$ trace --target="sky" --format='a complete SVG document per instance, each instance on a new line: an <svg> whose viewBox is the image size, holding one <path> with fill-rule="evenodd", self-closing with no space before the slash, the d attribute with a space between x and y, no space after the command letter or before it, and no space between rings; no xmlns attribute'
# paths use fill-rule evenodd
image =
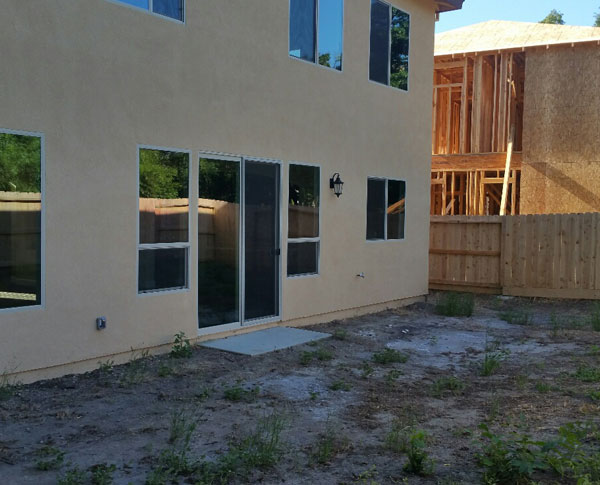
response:
<svg viewBox="0 0 600 485"><path fill-rule="evenodd" d="M468 25L489 20L506 20L528 22L540 22L553 8L563 13L566 25L578 25L591 26L594 22L594 14L600 10L600 0L465 0L462 10L440 14L440 21L436 23L436 32L438 33Z"/></svg>

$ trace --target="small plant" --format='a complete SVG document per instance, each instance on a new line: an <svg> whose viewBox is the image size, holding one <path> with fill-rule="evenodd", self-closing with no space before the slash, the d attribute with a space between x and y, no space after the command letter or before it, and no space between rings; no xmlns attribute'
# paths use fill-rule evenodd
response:
<svg viewBox="0 0 600 485"><path fill-rule="evenodd" d="M108 465L105 463L93 465L90 469L91 473L91 481L92 485L111 485L114 479L113 475L116 470L116 465L112 464Z"/></svg>
<svg viewBox="0 0 600 485"><path fill-rule="evenodd" d="M402 353L396 350L386 347L384 350L374 353L372 359L375 362L379 364L385 365L393 363L405 363L408 359L408 355Z"/></svg>
<svg viewBox="0 0 600 485"><path fill-rule="evenodd" d="M600 304L599 302L595 302L592 308L592 311L590 317L590 325L592 329L592 330L600 332Z"/></svg>
<svg viewBox="0 0 600 485"><path fill-rule="evenodd" d="M413 429L409 426L405 426L397 419L392 426L392 430L385 436L384 443L385 448L395 453L400 454L405 453L408 449L409 438Z"/></svg>
<svg viewBox="0 0 600 485"><path fill-rule="evenodd" d="M365 485L379 485L379 483L374 479L378 478L379 473L378 473L375 464L368 469L362 472L355 477L354 483Z"/></svg>
<svg viewBox="0 0 600 485"><path fill-rule="evenodd" d="M347 392L351 390L351 385L343 380L340 379L335 381L328 387L332 390L335 391L342 391Z"/></svg>
<svg viewBox="0 0 600 485"><path fill-rule="evenodd" d="M597 391L589 391L587 394L588 397L594 401L600 401L600 390L595 390Z"/></svg>
<svg viewBox="0 0 600 485"><path fill-rule="evenodd" d="M322 347L320 347L314 352L314 356L320 361L329 361L333 359L333 353L330 351Z"/></svg>
<svg viewBox="0 0 600 485"><path fill-rule="evenodd" d="M456 316L463 316L468 317L472 316L474 308L474 298L472 294L466 293L458 293L450 292L442 295L435 308L435 313L440 315L453 317Z"/></svg>
<svg viewBox="0 0 600 485"><path fill-rule="evenodd" d="M124 368L124 372L119 382L122 387L127 387L141 382L145 379L148 362L149 352L148 350L144 350L138 353L132 350L132 356L128 364Z"/></svg>
<svg viewBox="0 0 600 485"><path fill-rule="evenodd" d="M507 352L502 350L493 352L489 352L486 350L481 366L480 375L487 377L493 374L497 371L500 366L502 361L506 358Z"/></svg>
<svg viewBox="0 0 600 485"><path fill-rule="evenodd" d="M336 329L333 334L333 338L337 340L343 341L347 340L348 336L349 335L347 330L343 329Z"/></svg>
<svg viewBox="0 0 600 485"><path fill-rule="evenodd" d="M589 355L596 356L600 355L600 346L596 345L591 345L588 352Z"/></svg>
<svg viewBox="0 0 600 485"><path fill-rule="evenodd" d="M404 465L403 470L408 473L419 475L430 475L434 469L434 464L426 450L426 446L427 434L422 430L417 430L412 432L408 439L408 446L406 451L408 462Z"/></svg>
<svg viewBox="0 0 600 485"><path fill-rule="evenodd" d="M550 385L549 384L542 381L538 381L537 383L536 381L535 388L536 390L541 393L547 393L552 389Z"/></svg>
<svg viewBox="0 0 600 485"><path fill-rule="evenodd" d="M552 336L555 340L559 335L559 331L561 327L560 323L554 310L551 314L550 318L550 322L552 329Z"/></svg>
<svg viewBox="0 0 600 485"><path fill-rule="evenodd" d="M86 473L82 470L75 466L65 472L62 476L58 478L57 485L86 485Z"/></svg>
<svg viewBox="0 0 600 485"><path fill-rule="evenodd" d="M162 378L167 377L173 374L173 368L167 364L165 363L161 363L158 368L157 375Z"/></svg>
<svg viewBox="0 0 600 485"><path fill-rule="evenodd" d="M224 398L231 401L236 402L242 401L249 402L255 401L260 393L260 387L256 386L250 389L246 389L242 387L239 381L236 385L225 389L224 392Z"/></svg>
<svg viewBox="0 0 600 485"><path fill-rule="evenodd" d="M349 440L340 436L338 431L331 423L327 422L325 432L321 434L317 442L313 447L312 456L313 461L319 464L325 464L330 463L332 459L340 453L349 449L350 445Z"/></svg>
<svg viewBox="0 0 600 485"><path fill-rule="evenodd" d="M0 402L8 399L14 395L15 391L19 388L19 384L13 379L5 372L0 373Z"/></svg>
<svg viewBox="0 0 600 485"><path fill-rule="evenodd" d="M386 374L385 379L386 383L389 385L393 384L399 377L403 374L402 371L396 369L392 369Z"/></svg>
<svg viewBox="0 0 600 485"><path fill-rule="evenodd" d="M315 391L310 391L309 393L311 402L312 401L316 401L318 398L320 394L319 392Z"/></svg>
<svg viewBox="0 0 600 485"><path fill-rule="evenodd" d="M62 451L52 446L46 445L37 451L36 453L39 458L35 463L35 469L42 471L56 470L62 467L64 462L65 452Z"/></svg>
<svg viewBox="0 0 600 485"><path fill-rule="evenodd" d="M510 324L526 326L532 324L532 317L531 313L527 310L521 309L512 309L500 313L499 318L505 321Z"/></svg>
<svg viewBox="0 0 600 485"><path fill-rule="evenodd" d="M312 361L314 355L313 352L307 351L303 351L300 356L300 364L304 366L305 366L309 365Z"/></svg>
<svg viewBox="0 0 600 485"><path fill-rule="evenodd" d="M432 395L437 398L443 398L445 394L449 394L456 395L462 394L465 388L464 382L458 378L454 376L445 376L435 380L432 386Z"/></svg>
<svg viewBox="0 0 600 485"><path fill-rule="evenodd" d="M169 443L172 444L182 439L189 434L190 436L194 431L197 425L195 422L191 422L187 414L182 410L174 411L171 416L170 429L170 434L168 440Z"/></svg>
<svg viewBox="0 0 600 485"><path fill-rule="evenodd" d="M170 358L191 358L193 354L192 348L189 340L183 331L182 331L175 334L172 348L170 352Z"/></svg>
<svg viewBox="0 0 600 485"><path fill-rule="evenodd" d="M539 455L543 442L532 441L527 435L518 435L513 433L510 437L506 437L493 433L486 424L482 424L478 427L482 430L481 436L487 440L482 453L478 455L479 462L484 468L484 484L515 484L528 483L532 474L538 470L544 470L546 466Z"/></svg>
<svg viewBox="0 0 600 485"><path fill-rule="evenodd" d="M194 397L198 400L203 402L209 399L210 396L213 390L205 386L201 388L198 392L194 394Z"/></svg>
<svg viewBox="0 0 600 485"><path fill-rule="evenodd" d="M114 360L105 360L107 361L102 361L98 362L99 367L98 368L99 372L103 374L108 374L113 372L114 366Z"/></svg>
<svg viewBox="0 0 600 485"><path fill-rule="evenodd" d="M580 365L575 373L576 378L583 382L600 382L600 368L587 366L588 365Z"/></svg>
<svg viewBox="0 0 600 485"><path fill-rule="evenodd" d="M364 361L361 367L361 376L363 379L367 379L369 377L373 374L375 370L371 364L367 361Z"/></svg>

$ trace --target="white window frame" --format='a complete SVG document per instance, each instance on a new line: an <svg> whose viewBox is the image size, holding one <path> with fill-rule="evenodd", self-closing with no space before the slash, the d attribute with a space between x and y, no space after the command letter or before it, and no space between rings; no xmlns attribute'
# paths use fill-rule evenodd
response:
<svg viewBox="0 0 600 485"><path fill-rule="evenodd" d="M382 0L378 0L379 2L388 6L390 19L388 34L389 43L388 48L388 76L387 83L382 83L378 81L375 81L370 78L370 64L371 42L372 12L372 5L371 0L369 0L370 4L369 31L369 57L368 62L369 62L367 71L368 81L379 86L386 86L402 93L408 93L410 89L410 74L411 70L410 66L412 42L411 40L412 34L412 14L406 9L397 7L386 1ZM396 8L409 16L409 42L408 65L407 87L406 90L391 85L391 67L392 27L392 8Z"/></svg>
<svg viewBox="0 0 600 485"><path fill-rule="evenodd" d="M321 165L316 164L292 161L288 163L288 182L287 186L288 194L286 207L287 211L287 225L286 229L287 245L287 253L289 252L289 245L297 243L317 243L317 263L316 272L312 273L304 273L292 275L288 275L287 260L287 255L286 253L286 277L290 279L297 278L316 277L320 275L321 245L321 208L323 183ZM290 168L292 165L313 167L318 169L319 173L319 195L318 218L318 236L310 238L289 238L289 192Z"/></svg>
<svg viewBox="0 0 600 485"><path fill-rule="evenodd" d="M178 19L157 13L153 11L153 0L149 0L149 5L148 9L127 3L125 0L105 0L110 3L126 7L132 9L136 11L140 11L160 18L165 19L181 24L185 25L186 21L186 0L182 0L183 6L182 17L183 15L183 20Z"/></svg>
<svg viewBox="0 0 600 485"><path fill-rule="evenodd" d="M291 0L288 0L288 56L292 59L312 65L316 65L329 71L334 71L339 73L343 72L345 63L344 58L345 23L344 19L345 15L345 0L342 0L342 62L341 69L336 69L333 67L324 66L319 63L318 55L319 51L319 2L322 0L316 0L315 27L315 46L314 53L315 61L308 61L299 57L290 54L290 41L291 19Z"/></svg>
<svg viewBox="0 0 600 485"><path fill-rule="evenodd" d="M404 182L405 186L405 199L408 199L408 185L405 179L387 177L367 176L367 206L365 232L366 235L368 224L368 184L369 180L380 180L385 181L385 196L384 219L384 237L376 239L366 239L367 242L380 242L395 241L397 242L406 240L406 225L407 213L405 204L405 214L403 228L404 238L388 238L387 229L388 224L387 219L387 207L389 206L388 193L388 185L389 181Z"/></svg>
<svg viewBox="0 0 600 485"><path fill-rule="evenodd" d="M46 166L45 153L45 135L41 132L36 132L6 129L0 128L0 133L4 134L19 135L32 137L36 137L40 139L40 180L41 200L40 225L40 304L28 306L0 309L0 314L13 313L35 310L43 310L46 306L45 296L46 278L46 233L45 229L46 213L46 204L45 197L46 193L45 186L45 170Z"/></svg>
<svg viewBox="0 0 600 485"><path fill-rule="evenodd" d="M137 201L136 224L136 238L137 243L136 252L136 291L138 296L144 296L169 293L181 293L190 291L191 255L192 203L192 150L148 145L138 145L136 152L137 158L136 162L137 166L137 192L136 197ZM140 244L140 207L139 203L140 197L140 151L144 149L188 154L188 242ZM141 291L139 287L140 251L145 250L159 250L162 249L186 249L185 286L170 288Z"/></svg>

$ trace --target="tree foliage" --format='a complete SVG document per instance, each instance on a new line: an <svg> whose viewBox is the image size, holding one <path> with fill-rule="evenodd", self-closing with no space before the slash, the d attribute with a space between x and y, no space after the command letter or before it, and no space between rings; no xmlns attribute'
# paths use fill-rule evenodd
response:
<svg viewBox="0 0 600 485"><path fill-rule="evenodd" d="M39 137L0 133L0 191L39 193L41 190L41 141Z"/></svg>
<svg viewBox="0 0 600 485"><path fill-rule="evenodd" d="M391 63L390 70L391 72L390 85L404 90L408 90L408 74L409 52L409 38L410 20L408 14L396 8L392 8L391 43Z"/></svg>
<svg viewBox="0 0 600 485"><path fill-rule="evenodd" d="M563 13L562 13L555 9L552 9L550 13L542 20L538 23L551 24L560 25L564 25L565 23L564 19L563 18Z"/></svg>
<svg viewBox="0 0 600 485"><path fill-rule="evenodd" d="M595 19L594 26L596 27L600 27L600 8L599 10L595 15Z"/></svg>
<svg viewBox="0 0 600 485"><path fill-rule="evenodd" d="M140 197L147 198L161 198L166 199L187 198L189 193L189 155L185 153L146 149L140 149Z"/></svg>

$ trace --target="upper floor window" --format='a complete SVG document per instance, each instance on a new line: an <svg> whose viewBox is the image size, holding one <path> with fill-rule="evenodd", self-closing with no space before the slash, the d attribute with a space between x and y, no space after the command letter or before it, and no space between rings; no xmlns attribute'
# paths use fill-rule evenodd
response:
<svg viewBox="0 0 600 485"><path fill-rule="evenodd" d="M343 47L343 0L290 0L289 56L301 59L341 71L342 67Z"/></svg>
<svg viewBox="0 0 600 485"><path fill-rule="evenodd" d="M409 14L379 0L371 0L370 62L369 67L369 76L370 80L404 90L408 90L410 18Z"/></svg>
<svg viewBox="0 0 600 485"><path fill-rule="evenodd" d="M184 0L118 0L118 1L161 15L184 22Z"/></svg>

